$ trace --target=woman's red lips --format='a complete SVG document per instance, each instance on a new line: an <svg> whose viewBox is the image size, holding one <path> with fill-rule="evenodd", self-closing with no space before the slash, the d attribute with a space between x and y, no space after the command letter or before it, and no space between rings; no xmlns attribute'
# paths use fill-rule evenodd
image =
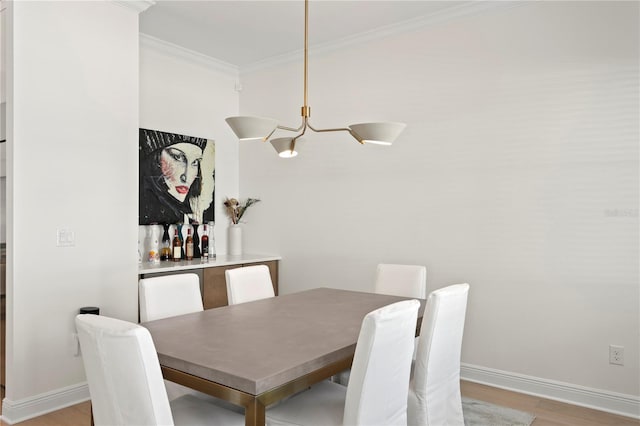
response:
<svg viewBox="0 0 640 426"><path fill-rule="evenodd" d="M176 186L175 188L178 193L180 194L184 194L188 193L189 189L189 187L185 186Z"/></svg>

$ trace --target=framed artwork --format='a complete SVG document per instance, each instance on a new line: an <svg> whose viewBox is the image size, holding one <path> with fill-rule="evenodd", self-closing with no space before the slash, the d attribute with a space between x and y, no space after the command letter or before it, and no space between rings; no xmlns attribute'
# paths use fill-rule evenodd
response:
<svg viewBox="0 0 640 426"><path fill-rule="evenodd" d="M147 129L139 129L139 225L189 223L206 223L214 220L215 152L214 140Z"/></svg>

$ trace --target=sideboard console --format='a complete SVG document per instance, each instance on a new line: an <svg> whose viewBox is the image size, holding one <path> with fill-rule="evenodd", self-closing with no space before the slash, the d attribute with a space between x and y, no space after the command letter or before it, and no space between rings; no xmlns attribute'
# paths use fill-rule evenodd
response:
<svg viewBox="0 0 640 426"><path fill-rule="evenodd" d="M234 268L258 265L265 265L269 267L275 294L278 295L278 269L280 256L245 254L235 256L227 255L219 255L214 259L204 263L199 259L178 262L166 261L159 263L151 263L145 262L140 264L138 272L140 278L147 278L162 275L185 273L197 273L200 278L204 309L208 309L228 305L226 286L225 271Z"/></svg>

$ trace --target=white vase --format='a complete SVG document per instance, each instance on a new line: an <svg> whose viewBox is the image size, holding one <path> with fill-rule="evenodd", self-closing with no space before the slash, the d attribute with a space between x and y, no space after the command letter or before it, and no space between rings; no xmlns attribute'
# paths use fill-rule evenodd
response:
<svg viewBox="0 0 640 426"><path fill-rule="evenodd" d="M242 226L235 224L230 225L228 232L229 232L228 239L229 250L228 251L230 255L242 255Z"/></svg>

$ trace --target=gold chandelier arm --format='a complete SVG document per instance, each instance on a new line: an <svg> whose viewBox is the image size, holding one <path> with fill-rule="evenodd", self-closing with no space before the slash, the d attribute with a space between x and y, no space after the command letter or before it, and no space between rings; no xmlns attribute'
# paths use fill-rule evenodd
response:
<svg viewBox="0 0 640 426"><path fill-rule="evenodd" d="M307 123L308 126L312 131L320 133L323 132L332 132L345 131L347 132L359 142L360 144L364 144L364 142L362 138L350 128L338 128L318 129L314 128L310 123Z"/></svg>
<svg viewBox="0 0 640 426"><path fill-rule="evenodd" d="M303 123L301 127L302 127L302 131L292 139L292 146L293 148L295 145L295 142L296 140L304 135L306 131L307 127L310 127L308 121L308 120L305 116L303 119ZM293 151L293 149L292 147L292 151Z"/></svg>
<svg viewBox="0 0 640 426"><path fill-rule="evenodd" d="M278 125L276 129L294 132L299 132L299 134L293 137L291 143L291 151L293 151L293 147L295 147L295 141L304 135L308 126L308 119L305 117L303 117L301 125L297 129L285 126ZM264 139L265 141L270 138L273 133L273 131L268 137Z"/></svg>
<svg viewBox="0 0 640 426"><path fill-rule="evenodd" d="M264 142L268 141L270 137L274 134L278 127L277 127L270 132L272 133L269 133L266 137L262 138L263 143Z"/></svg>
<svg viewBox="0 0 640 426"><path fill-rule="evenodd" d="M299 127L297 128L293 128L285 126L279 125L277 125L277 129L282 130L288 131L297 132L301 131L306 125L306 119L303 117L302 121Z"/></svg>
<svg viewBox="0 0 640 426"><path fill-rule="evenodd" d="M278 125L277 128L278 130L282 130L296 132L301 131L304 126L304 124L297 128L292 128L284 126Z"/></svg>

